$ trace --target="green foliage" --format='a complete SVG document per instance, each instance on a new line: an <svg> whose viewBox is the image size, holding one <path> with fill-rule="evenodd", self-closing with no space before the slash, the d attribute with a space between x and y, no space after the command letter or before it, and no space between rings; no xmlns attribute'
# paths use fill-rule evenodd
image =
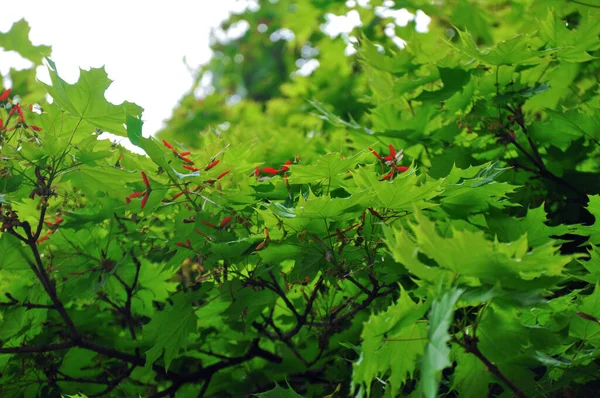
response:
<svg viewBox="0 0 600 398"><path fill-rule="evenodd" d="M142 109L133 103L111 104L103 96L110 83L103 69L82 70L77 83L67 84L47 57L52 84L37 83L34 69L9 72L0 95L0 391L4 397L123 396L393 397L398 396L592 396L598 389L597 375L600 356L600 171L599 10L581 2L518 1L398 2L391 8L423 11L432 18L427 32L416 32L414 20L402 28L380 13L383 2L375 0L367 8L347 2L278 0L231 16L222 29L246 20L250 28L238 39L214 40L213 56L158 137L143 137ZM17 52L39 65L51 49L30 44L25 20L0 36L0 47ZM351 7L360 15L362 26L333 38L320 28L333 15L346 14ZM104 131L126 137L146 155L138 155L98 136ZM303 63L318 61L319 66L306 77L295 70ZM213 90L196 96L209 76ZM397 35L407 43L399 49Z"/></svg>

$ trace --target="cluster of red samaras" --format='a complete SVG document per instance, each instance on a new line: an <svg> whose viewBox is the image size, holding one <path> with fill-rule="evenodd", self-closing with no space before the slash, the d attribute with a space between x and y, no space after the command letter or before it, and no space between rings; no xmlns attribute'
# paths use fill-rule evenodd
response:
<svg viewBox="0 0 600 398"><path fill-rule="evenodd" d="M192 153L188 151L177 151L170 143L163 139L163 144L172 151L177 158L178 158L185 163L181 167L194 172L201 170L201 169L193 166L194 162L188 157ZM142 171L142 177L146 190L135 192L125 198L128 205L134 198L142 197L141 208L143 209L145 206L151 191L149 181L144 171ZM232 170L226 170L220 174L214 179L210 179L203 182L206 184L212 184L229 174ZM219 164L220 161L213 158L202 170L206 171L210 170ZM174 195L172 201L189 192L188 190L184 190ZM197 186L196 190L200 189L202 186Z"/></svg>
<svg viewBox="0 0 600 398"><path fill-rule="evenodd" d="M258 166L256 166L252 173L249 174L249 177L255 176L258 179L261 175L272 175L270 176L279 175L284 175L285 178L285 173L289 170L289 166L293 163L290 159L282 165L281 169L276 169L271 167L267 167L261 168Z"/></svg>
<svg viewBox="0 0 600 398"><path fill-rule="evenodd" d="M54 222L46 221L44 221L44 225L45 224L50 228L48 232L43 236L39 238L36 242L38 244L45 241L45 240L49 239L50 235L54 232L63 221L62 217L58 214Z"/></svg>
<svg viewBox="0 0 600 398"><path fill-rule="evenodd" d="M22 125L31 129L36 132L41 131L40 127L33 125L28 126L25 122L25 118L21 104L13 104L12 109L10 110L8 118L5 126L3 121L4 120L0 119L0 131L5 130L14 114L16 113L18 118L17 120L17 124L11 128L6 131L10 131L14 130L17 126ZM12 89L6 89L0 96L0 102L8 100Z"/></svg>
<svg viewBox="0 0 600 398"><path fill-rule="evenodd" d="M234 218L231 216L227 216L220 221L219 225L214 224L206 221L199 221L203 224L209 227L218 231L225 229L229 225ZM175 245L179 247L186 248L192 250L194 250L191 243L190 239L186 239L186 242L176 242ZM195 228L194 231L208 240L213 242L213 238L212 238L201 231Z"/></svg>
<svg viewBox="0 0 600 398"><path fill-rule="evenodd" d="M182 152L178 152L170 143L162 139L163 145L172 150L175 155L180 159L186 163L182 167L186 169L194 172L199 171L202 169L205 171L209 171L220 163L220 160L213 158L204 168L200 168L194 167L194 161L193 161L187 157L192 153L188 151ZM205 183L210 184L215 182L221 179L231 172L231 170L226 170L214 179L207 180ZM177 194L175 198L180 196L184 193L182 192Z"/></svg>
<svg viewBox="0 0 600 398"><path fill-rule="evenodd" d="M143 191L138 191L131 194L127 197L126 198L126 202L128 205L131 201L131 200L135 198L142 197L141 206L142 210L145 207L146 203L151 192L151 187L148 179L144 171L141 172L143 182L147 190Z"/></svg>
<svg viewBox="0 0 600 398"><path fill-rule="evenodd" d="M408 167L399 165L403 157L403 150L396 151L393 145L389 144L390 154L387 156L383 156L371 148L368 149L380 160L382 167L382 172L386 173L385 172L384 166L390 167L389 168L386 174L384 174L381 180L391 180L396 173L401 173L409 169Z"/></svg>

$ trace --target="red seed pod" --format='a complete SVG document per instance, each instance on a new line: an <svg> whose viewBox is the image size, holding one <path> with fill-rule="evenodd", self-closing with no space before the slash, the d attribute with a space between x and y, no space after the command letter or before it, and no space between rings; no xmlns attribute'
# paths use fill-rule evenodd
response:
<svg viewBox="0 0 600 398"><path fill-rule="evenodd" d="M201 221L201 223L211 228L215 229L219 228L217 226L209 222L205 221Z"/></svg>
<svg viewBox="0 0 600 398"><path fill-rule="evenodd" d="M13 106L9 113L9 119L12 116L19 107L18 103L17 105Z"/></svg>
<svg viewBox="0 0 600 398"><path fill-rule="evenodd" d="M3 127L3 121L4 120L0 119L0 131Z"/></svg>
<svg viewBox="0 0 600 398"><path fill-rule="evenodd" d="M162 140L162 141L164 145L165 146L170 149L173 150L174 150L174 147L169 143L165 140Z"/></svg>
<svg viewBox="0 0 600 398"><path fill-rule="evenodd" d="M10 89L5 90L0 96L0 101L3 101L7 99L10 94L12 90L12 89L8 88Z"/></svg>
<svg viewBox="0 0 600 398"><path fill-rule="evenodd" d="M395 166L397 171L400 172L404 172L408 170L410 168L406 166Z"/></svg>
<svg viewBox="0 0 600 398"><path fill-rule="evenodd" d="M370 147L369 146L369 150L379 159L382 159L382 156L380 154Z"/></svg>
<svg viewBox="0 0 600 398"><path fill-rule="evenodd" d="M204 237L206 239L210 241L213 241L213 239L207 235L205 234L201 231L197 229L194 229L194 233L195 232L200 235Z"/></svg>
<svg viewBox="0 0 600 398"><path fill-rule="evenodd" d="M260 168L257 166L256 166L252 173L249 174L249 178L250 177L254 176L258 178L258 177L260 174Z"/></svg>
<svg viewBox="0 0 600 398"><path fill-rule="evenodd" d="M127 197L126 198L126 203L128 204L132 201L130 200L144 195L144 192L135 192L133 193Z"/></svg>
<svg viewBox="0 0 600 398"><path fill-rule="evenodd" d="M142 199L141 204L141 208L142 210L145 206L148 199L149 195L147 192Z"/></svg>
<svg viewBox="0 0 600 398"><path fill-rule="evenodd" d="M227 216L229 217L225 217L221 222L219 226L219 228L223 228L228 225L231 221L233 217L231 216Z"/></svg>
<svg viewBox="0 0 600 398"><path fill-rule="evenodd" d="M37 131L38 131L38 132L42 130L40 127L34 125L30 125L32 126L29 126L32 130Z"/></svg>
<svg viewBox="0 0 600 398"><path fill-rule="evenodd" d="M284 171L285 172L289 170L289 165L293 164L292 163L291 160L287 160L289 161L286 161L282 167L282 171Z"/></svg>
<svg viewBox="0 0 600 398"><path fill-rule="evenodd" d="M184 194L184 192L180 192L176 194L175 194L172 199L172 201L173 201L180 197Z"/></svg>
<svg viewBox="0 0 600 398"><path fill-rule="evenodd" d="M181 242L176 242L175 245L179 247L188 248L188 247L185 243Z"/></svg>
<svg viewBox="0 0 600 398"><path fill-rule="evenodd" d="M384 175L381 179L381 181L391 179L391 177L395 174L392 172L387 173L389 174Z"/></svg>
<svg viewBox="0 0 600 398"><path fill-rule="evenodd" d="M188 165L183 165L182 167L184 168L195 172L195 171L199 171L201 169Z"/></svg>
<svg viewBox="0 0 600 398"><path fill-rule="evenodd" d="M217 165L220 161L218 160L216 160L211 162L203 169L206 171L210 170L211 169Z"/></svg>
<svg viewBox="0 0 600 398"><path fill-rule="evenodd" d="M582 312L577 312L577 315L584 319L598 323L600 323L600 319L593 316L589 314Z"/></svg>
<svg viewBox="0 0 600 398"><path fill-rule="evenodd" d="M262 171L266 173L274 175L279 173L279 170L273 168L267 167L266 168L262 168Z"/></svg>
<svg viewBox="0 0 600 398"><path fill-rule="evenodd" d="M393 158L395 158L396 154L396 151L393 145L391 143L389 146L390 152L390 156Z"/></svg>
<svg viewBox="0 0 600 398"><path fill-rule="evenodd" d="M141 172L141 173L144 184L148 190L149 188L150 190L150 186L149 181L144 171Z"/></svg>
<svg viewBox="0 0 600 398"><path fill-rule="evenodd" d="M232 171L230 170L228 170L220 174L217 178L217 180L219 180L224 177Z"/></svg>
<svg viewBox="0 0 600 398"><path fill-rule="evenodd" d="M180 152L179 155L182 156L187 156L191 154L191 152L190 151L186 151L184 152Z"/></svg>
<svg viewBox="0 0 600 398"><path fill-rule="evenodd" d="M50 235L54 232L51 230L50 230L42 237L37 240L36 243L38 243L38 244L45 241L45 240L49 239Z"/></svg>
<svg viewBox="0 0 600 398"><path fill-rule="evenodd" d="M184 156L180 156L181 160L182 160L187 163L192 164L194 164L194 162L190 159Z"/></svg>
<svg viewBox="0 0 600 398"><path fill-rule="evenodd" d="M21 107L20 104L16 104L11 110L9 114L10 117L15 111L16 111L18 115L18 120L20 121L24 121L24 115Z"/></svg>

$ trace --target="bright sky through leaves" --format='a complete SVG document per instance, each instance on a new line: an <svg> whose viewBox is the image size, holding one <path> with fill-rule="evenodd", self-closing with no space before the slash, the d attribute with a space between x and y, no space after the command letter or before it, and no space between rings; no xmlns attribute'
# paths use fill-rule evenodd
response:
<svg viewBox="0 0 600 398"><path fill-rule="evenodd" d="M245 1L225 0L214 2L197 2L176 0L165 3L136 0L126 1L108 0L83 6L79 2L61 0L50 2L38 0L30 0L25 7L4 7L0 17L0 31L7 32L13 23L25 17L31 28L30 38L34 44L52 45L52 59L56 64L62 77L72 84L77 80L80 67L84 69L105 65L109 77L114 81L106 92L107 100L117 104L125 100L137 103L144 108L145 129L150 133L160 129L163 120L170 117L172 109L185 91L192 87L193 77L183 60L193 69L210 59L209 41L210 31L229 15L229 11L243 9ZM17 68L28 67L30 63L13 52L0 51L0 73L5 76L11 66ZM38 78L49 82L46 66L38 68Z"/></svg>
<svg viewBox="0 0 600 398"><path fill-rule="evenodd" d="M232 12L239 12L248 7L256 7L256 1L240 0L224 0L216 2L196 2L181 0L170 1L168 5L138 0L124 1L108 0L91 8L78 6L72 1L62 0L51 2L39 0L31 0L26 7L6 7L0 15L0 32L7 32L13 24L24 17L31 27L30 38L35 45L52 45L52 59L56 64L61 76L71 84L77 80L80 68L100 67L105 65L109 78L114 81L106 92L107 99L116 104L126 100L138 104L144 108L144 135L153 134L161 128L163 120L167 119L183 94L193 85L193 70L210 59L211 53L209 48L210 32ZM323 31L332 36L347 34L356 26L360 26L361 22L356 10L350 10L347 15L329 15L327 24L322 26ZM11 66L19 69L30 66L30 62L13 52L0 51L0 74L7 75ZM397 24L404 25L415 16L404 10L392 10L385 7L378 7L380 14L394 18ZM217 31L214 36L220 39L243 34L248 25L240 25L240 29L233 29L228 32ZM426 30L430 19L421 12L416 17L419 30ZM38 78L46 82L50 82L46 66L38 67ZM317 62L304 66L300 74L309 74L318 66ZM349 2L348 6L368 7L368 1Z"/></svg>

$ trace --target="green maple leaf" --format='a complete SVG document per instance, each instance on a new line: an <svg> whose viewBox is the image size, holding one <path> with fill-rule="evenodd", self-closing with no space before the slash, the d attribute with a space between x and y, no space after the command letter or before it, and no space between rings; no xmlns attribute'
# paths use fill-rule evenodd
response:
<svg viewBox="0 0 600 398"><path fill-rule="evenodd" d="M306 200L301 195L295 213L298 218L320 219L325 219L340 220L349 219L361 214L364 210L364 206L361 205L367 195L367 191L358 192L347 198L332 198L325 196L316 197L311 193Z"/></svg>
<svg viewBox="0 0 600 398"><path fill-rule="evenodd" d="M262 393L254 394L253 396L261 398L304 398L294 391L291 387L287 389L282 387L276 383L276 387L271 390Z"/></svg>
<svg viewBox="0 0 600 398"><path fill-rule="evenodd" d="M127 131L127 135L132 144L135 145L144 150L145 154L148 155L153 162L180 180L196 177L200 175L199 171L184 174L178 172L171 166L167 160L163 146L157 142L157 140L152 137L147 138L142 135L142 131L143 121L136 117L127 114L126 121Z"/></svg>
<svg viewBox="0 0 600 398"><path fill-rule="evenodd" d="M440 77L444 86L442 89L434 91L425 91L415 98L416 101L425 101L429 100L440 101L446 100L456 93L469 83L470 79L470 73L466 70L457 68L455 69L438 67Z"/></svg>
<svg viewBox="0 0 600 398"><path fill-rule="evenodd" d="M565 234L570 230L566 225L548 226L545 224L547 220L546 213L543 205L534 209L529 209L525 217L521 218L507 217L503 215L498 215L486 214L486 221L491 232L497 236L500 241L506 242L518 240L522 236L526 234L530 246L535 247L549 243L553 241L552 236L559 236Z"/></svg>
<svg viewBox="0 0 600 398"><path fill-rule="evenodd" d="M475 356L469 353L464 352L464 348L459 346L453 345L452 350L453 357L457 364L451 379L451 389L455 391L459 392L460 396L467 397L479 397L486 396L489 390L488 386L492 379L490 373L482 362Z"/></svg>
<svg viewBox="0 0 600 398"><path fill-rule="evenodd" d="M164 353L165 368L168 369L172 361L178 354L181 348L185 345L188 335L196 331L197 317L195 312L192 307L192 298L183 295L179 295L174 298L174 304L169 308L154 314L152 320L144 328L144 334L147 339L153 343L153 347L146 352L146 367L149 367Z"/></svg>
<svg viewBox="0 0 600 398"><path fill-rule="evenodd" d="M19 271L29 271L30 269L28 261L33 264L33 260L31 259L22 243L15 237L7 233L3 233L0 236L0 254L0 272L6 271L10 272ZM0 280L0 286L3 285L1 278Z"/></svg>
<svg viewBox="0 0 600 398"><path fill-rule="evenodd" d="M424 396L428 398L433 398L437 396L442 370L452 365L450 358L451 351L447 343L451 337L448 331L454 317L454 306L463 291L457 288L451 290L446 292L433 302L429 315L428 343L427 343L421 365L421 381L420 388Z"/></svg>
<svg viewBox="0 0 600 398"><path fill-rule="evenodd" d="M436 230L435 225L419 212L415 216L418 224L410 224L415 235L418 249L432 259L442 268L453 271L457 275L478 278L482 281L493 285L499 283L511 289L530 289L535 285L556 282L555 278L561 276L565 266L571 261L572 257L558 255L558 248L549 243L535 248L530 251L526 235L516 241L507 243L488 240L482 231L457 230L452 226L450 236L440 236Z"/></svg>
<svg viewBox="0 0 600 398"><path fill-rule="evenodd" d="M420 68L418 76L408 75L403 76L394 82L393 93L397 96L401 96L427 84L432 83L440 79L440 72L438 68L432 65L427 65Z"/></svg>
<svg viewBox="0 0 600 398"><path fill-rule="evenodd" d="M586 208L594 217L596 221L593 225L589 226L579 226L573 229L573 233L578 235L589 236L589 243L596 245L600 244L600 195L589 195L589 202Z"/></svg>
<svg viewBox="0 0 600 398"><path fill-rule="evenodd" d="M414 249L415 243L409 232L403 229L398 229L386 228L384 230L386 238L385 242L395 261L401 264L412 274L425 281L434 282L441 278L445 278L450 281L454 275L451 272L437 267L431 267L423 263L419 258L419 251Z"/></svg>
<svg viewBox="0 0 600 398"><path fill-rule="evenodd" d="M389 56L380 52L376 46L363 35L360 39L360 45L358 52L361 61L369 65L374 68L397 75L401 75L416 68L411 62L414 57L410 52L405 49L392 54Z"/></svg>
<svg viewBox="0 0 600 398"><path fill-rule="evenodd" d="M456 48L471 57L479 60L485 63L496 66L509 65L535 64L540 62L539 57L539 53L531 48L530 45L532 39L530 35L521 34L507 40L501 41L494 46L484 50L479 49L470 33L462 31L457 29L460 39L460 44L451 44Z"/></svg>
<svg viewBox="0 0 600 398"><path fill-rule="evenodd" d="M337 153L329 153L319 157L315 163L310 165L291 165L292 174L289 178L290 182L294 184L303 184L320 182L326 180L332 180L330 183L335 185L344 175L344 173L353 168L356 163L356 159L359 155L343 160L341 154Z"/></svg>
<svg viewBox="0 0 600 398"><path fill-rule="evenodd" d="M557 49L557 57L568 62L585 62L595 59L587 51L592 51L598 48L598 42L597 38L600 31L600 25L596 23L585 22L576 28L571 30L567 28L567 24L552 9L545 19L539 20L539 35L541 39L545 41L547 47Z"/></svg>
<svg viewBox="0 0 600 398"><path fill-rule="evenodd" d="M21 20L13 24L10 30L5 33L0 33L0 47L3 47L7 51L15 51L22 56L31 61L36 65L40 65L44 57L50 56L51 51L51 47L43 45L37 46L33 45L29 38L30 27L26 20L21 18Z"/></svg>
<svg viewBox="0 0 600 398"><path fill-rule="evenodd" d="M362 168L353 174L358 187L362 189L369 188L373 190L378 200L377 207L382 207L397 210L413 210L415 207L420 209L435 206L427 201L441 194L441 189L442 183L439 181L427 179L420 183L420 179L417 175L414 169L409 169L403 173L399 173L392 182L379 180L376 174L372 169Z"/></svg>
<svg viewBox="0 0 600 398"><path fill-rule="evenodd" d="M401 294L397 302L389 306L386 311L371 316L364 326L361 336L362 342L360 359L354 364L353 382L359 385L364 384L369 395L371 381L376 377L382 377L389 372L389 380L391 388L391 395L395 396L407 379L412 378L417 365L417 358L422 355L425 346L426 326L422 323L415 323L418 319L422 318L428 308L427 304L413 302L408 293L400 286Z"/></svg>
<svg viewBox="0 0 600 398"><path fill-rule="evenodd" d="M133 191L124 184L140 183L140 190L143 190L141 184L141 176L139 172L133 172L125 171L107 164L91 167L82 165L77 171L66 174L61 178L61 181L70 181L73 185L80 189L92 198L96 199L99 192L108 195L113 198L119 199L124 202L126 197Z"/></svg>
<svg viewBox="0 0 600 398"><path fill-rule="evenodd" d="M590 251L590 259L586 261L579 261L583 266L589 273L580 278L587 281L590 283L594 283L600 279L600 247L593 245Z"/></svg>
<svg viewBox="0 0 600 398"><path fill-rule="evenodd" d="M498 167L498 164L494 162L462 169L455 167L451 170L450 174L443 180L444 189L443 196L441 203L444 210L453 215L463 217L469 214L489 210L490 206L499 207L503 207L507 203L502 201L508 193L514 192L515 186L505 183L496 182L498 176L507 169Z"/></svg>
<svg viewBox="0 0 600 398"><path fill-rule="evenodd" d="M140 106L126 101L119 105L112 104L106 100L104 93L112 82L108 77L104 68L92 68L88 71L80 70L80 75L78 81L72 85L63 80L58 74L55 63L47 58L52 85L43 84L58 106L80 119L101 130L122 136L126 135L125 123L127 114L140 116L143 110Z"/></svg>
<svg viewBox="0 0 600 398"><path fill-rule="evenodd" d="M569 326L569 335L581 339L597 348L600 347L600 324L592 319L587 319L583 316L578 315L574 315ZM596 282L594 290L592 294L586 296L581 300L582 304L577 307L577 311L600 320L600 282Z"/></svg>

